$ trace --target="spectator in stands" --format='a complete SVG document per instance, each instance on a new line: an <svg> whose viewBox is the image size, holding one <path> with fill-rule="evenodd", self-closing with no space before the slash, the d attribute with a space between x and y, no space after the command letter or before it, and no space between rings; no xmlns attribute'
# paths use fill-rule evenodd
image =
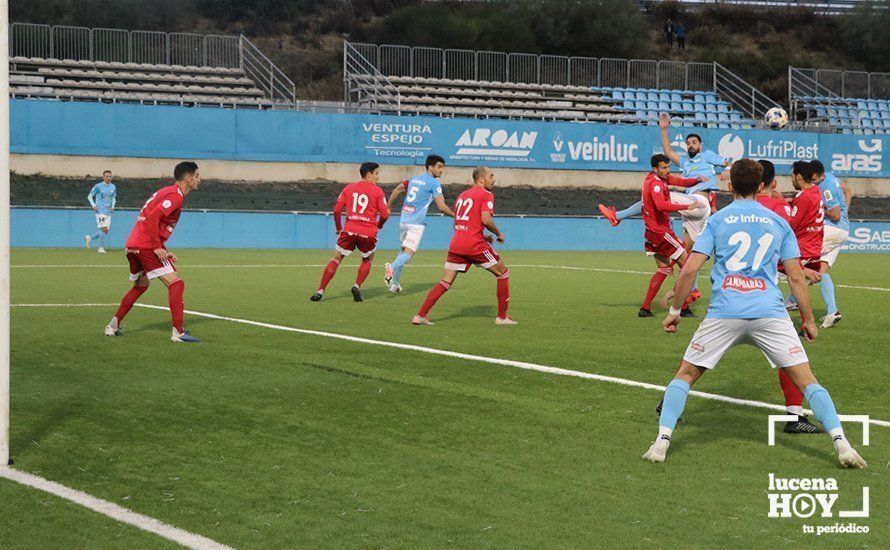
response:
<svg viewBox="0 0 890 550"><path fill-rule="evenodd" d="M669 48L673 47L674 34L675 30L674 25L671 19L668 19L664 26L663 30L665 35L666 42Z"/></svg>
<svg viewBox="0 0 890 550"><path fill-rule="evenodd" d="M679 49L685 50L686 29L682 22L678 22L676 29L677 44Z"/></svg>

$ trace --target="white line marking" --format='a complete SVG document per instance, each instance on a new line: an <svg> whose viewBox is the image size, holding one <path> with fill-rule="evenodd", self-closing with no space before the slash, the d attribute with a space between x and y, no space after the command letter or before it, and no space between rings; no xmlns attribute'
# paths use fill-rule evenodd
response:
<svg viewBox="0 0 890 550"><path fill-rule="evenodd" d="M335 333L298 328L189 310L184 313L195 316L237 323L264 328L343 340L354 342L400 349L505 366L546 373L607 382L664 392L665 386L598 374L572 370L526 362L482 356L427 347L365 338ZM784 406L692 390L689 394L706 399L724 402L738 405L784 411ZM169 311L168 307L136 303L135 305L144 308ZM890 428L890 422L871 419L869 423ZM812 411L804 410L809 415Z"/></svg>
<svg viewBox="0 0 890 550"><path fill-rule="evenodd" d="M548 269L624 274L652 275L653 271L647 271L556 265L524 264L509 264L513 268L525 268ZM265 269L272 268L323 268L327 264L186 264L181 267L186 270L192 268L200 269L209 268L231 269L236 268L261 268ZM31 269L54 268L101 268L124 269L129 267L123 264L106 265L102 264L21 264L10 266L14 268ZM839 288L885 292L890 292L890 288L837 284ZM442 268L444 264L410 264L405 267L422 268ZM704 279L708 278L709 274L701 274L697 277Z"/></svg>
<svg viewBox="0 0 890 550"><path fill-rule="evenodd" d="M226 550L231 548L213 540L175 527L145 515L137 513L113 503L29 473L24 472L5 466L0 466L0 477L52 494L123 523L131 525L137 528L157 535L163 538L192 549Z"/></svg>
<svg viewBox="0 0 890 550"><path fill-rule="evenodd" d="M119 305L115 303L23 303L21 304L11 304L11 307L94 307L98 306L105 307L111 307Z"/></svg>

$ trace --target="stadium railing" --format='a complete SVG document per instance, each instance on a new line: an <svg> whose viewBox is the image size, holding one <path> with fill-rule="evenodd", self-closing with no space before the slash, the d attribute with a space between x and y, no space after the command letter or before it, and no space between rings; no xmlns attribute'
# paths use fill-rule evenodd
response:
<svg viewBox="0 0 890 550"><path fill-rule="evenodd" d="M224 69L240 72L252 81L268 100L259 106L292 106L296 104L295 84L245 36L204 35L187 33L169 33L150 31L41 25L24 23L12 23L10 27L10 60L41 65L67 66L102 70L112 67L133 72L167 70L172 72L201 73L215 72L225 74ZM62 89L60 99L89 99L85 95L73 93L63 81L51 89ZM48 97L46 90L33 93L35 97ZM57 76L79 77L84 75L70 74ZM199 69L216 69L216 71L203 71Z"/></svg>
<svg viewBox="0 0 890 550"><path fill-rule="evenodd" d="M681 4L685 7L692 8L700 8L712 5L751 7L769 9L806 9L822 15L835 15L848 13L870 2L878 10L882 6L876 2L872 3L867 0L634 0L639 9L647 10L660 3L668 1Z"/></svg>
<svg viewBox="0 0 890 550"><path fill-rule="evenodd" d="M720 64L651 60L575 57L344 42L344 97L348 103L382 112L539 119L586 120L608 122L653 123L659 112L668 112L684 124L735 127L756 125L768 109L779 105Z"/></svg>
<svg viewBox="0 0 890 550"><path fill-rule="evenodd" d="M792 118L808 122L825 124L837 131L848 133L881 134L890 132L890 73L886 73L788 67L788 95Z"/></svg>

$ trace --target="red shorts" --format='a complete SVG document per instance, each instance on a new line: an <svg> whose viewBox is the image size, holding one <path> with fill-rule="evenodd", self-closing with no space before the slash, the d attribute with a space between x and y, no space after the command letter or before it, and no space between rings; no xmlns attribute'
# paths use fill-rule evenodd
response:
<svg viewBox="0 0 890 550"><path fill-rule="evenodd" d="M153 250L137 249L126 248L126 255L130 265L130 281L137 281L143 274L150 280L167 274L174 273L176 269L172 262L165 260L160 260L155 254Z"/></svg>
<svg viewBox="0 0 890 550"><path fill-rule="evenodd" d="M473 254L459 254L449 250L446 258L445 269L454 270L460 272L467 272L471 265L478 265L483 268L487 269L497 264L500 259L499 255L489 246L486 243L486 249L481 252Z"/></svg>
<svg viewBox="0 0 890 550"><path fill-rule="evenodd" d="M375 252L377 245L377 237L360 235L341 231L336 243L335 250L345 256L349 256L353 250L358 250L362 258L367 258Z"/></svg>
<svg viewBox="0 0 890 550"><path fill-rule="evenodd" d="M681 240L671 231L664 233L657 233L645 231L645 249L648 255L658 255L666 259L672 260L676 260L681 256L685 249Z"/></svg>

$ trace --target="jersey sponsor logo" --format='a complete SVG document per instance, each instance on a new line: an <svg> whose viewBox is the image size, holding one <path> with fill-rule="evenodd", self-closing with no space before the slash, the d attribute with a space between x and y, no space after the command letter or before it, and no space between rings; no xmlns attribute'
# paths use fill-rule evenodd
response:
<svg viewBox="0 0 890 550"><path fill-rule="evenodd" d="M537 137L537 132L515 131L511 132L501 129L493 131L487 128L478 128L474 130L466 129L455 144L459 148L451 158L462 158L466 157L475 158L489 158L508 157L515 160L527 158L534 147Z"/></svg>
<svg viewBox="0 0 890 550"><path fill-rule="evenodd" d="M772 225L774 224L772 219L768 217L755 214L744 214L740 215L728 215L723 221L728 224L742 223L765 224Z"/></svg>
<svg viewBox="0 0 890 550"><path fill-rule="evenodd" d="M831 169L840 172L854 172L875 173L883 171L882 153L883 151L883 144L881 139L873 139L871 140L858 140L858 146L861 153L845 154L832 154Z"/></svg>
<svg viewBox="0 0 890 550"><path fill-rule="evenodd" d="M767 288L766 281L758 278L752 278L739 275L729 275L724 278L722 286L723 290L733 290L744 293L749 292L764 292Z"/></svg>
<svg viewBox="0 0 890 550"><path fill-rule="evenodd" d="M790 165L797 159L810 160L818 157L818 143L802 143L794 139L770 139L763 141L752 139L743 140L741 136L731 133L722 136L718 144L718 153L721 157L733 160L745 157L768 160L777 165Z"/></svg>
<svg viewBox="0 0 890 550"><path fill-rule="evenodd" d="M402 208L402 213L406 213L409 214L413 213L417 210L416 209L413 205L408 204L404 204Z"/></svg>

